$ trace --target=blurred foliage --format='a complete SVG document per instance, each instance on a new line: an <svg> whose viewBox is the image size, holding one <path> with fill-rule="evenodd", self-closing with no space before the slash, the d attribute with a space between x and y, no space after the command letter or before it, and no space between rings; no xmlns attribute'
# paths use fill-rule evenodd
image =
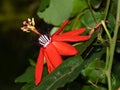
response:
<svg viewBox="0 0 120 90"><path fill-rule="evenodd" d="M47 30L51 29L51 26L58 27L66 19L70 19L70 23L67 26L64 31L68 31L72 29L83 27L87 28L85 34L98 23L105 18L105 10L107 1L101 0L33 0L1 0L0 7L1 5L0 12L0 41L1 41L0 48L1 52L0 53L1 61L0 68L1 72L0 77L0 89L3 90L17 90L21 88L21 90L107 90L107 83L106 79L105 72L106 48L109 44L105 42L108 40L106 33L102 27L96 28L96 32L95 32L90 40L85 42L78 43L72 44L79 50L79 54L75 56L71 57L64 57L65 59L62 65L59 66L55 71L50 74L48 74L46 65L45 65L43 77L42 81L37 88L34 84L34 70L35 64L39 49L39 47L35 46L36 42L32 37L37 37L33 34L29 34L23 33L20 29L22 22L28 18L35 17L36 26L39 31L42 27L43 32L47 31ZM115 90L120 86L120 72L119 74L120 68L119 62L120 56L119 58L120 52L120 44L119 40L120 38L119 31L118 37L113 65L112 74L112 85ZM112 35L114 30L115 24L117 0L112 0L110 6L109 11L107 17L107 21L106 25L108 29L110 34ZM17 85L13 83L14 79L19 76L15 81ZM12 84L16 89L10 87ZM28 69L25 71L26 67ZM23 74L20 76L18 75ZM21 87L22 84L22 89Z"/></svg>

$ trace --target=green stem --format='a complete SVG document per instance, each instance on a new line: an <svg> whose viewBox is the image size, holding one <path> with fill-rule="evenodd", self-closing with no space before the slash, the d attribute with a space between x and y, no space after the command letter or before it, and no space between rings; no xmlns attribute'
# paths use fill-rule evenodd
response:
<svg viewBox="0 0 120 90"><path fill-rule="evenodd" d="M111 81L111 76L109 72L108 71L106 75L107 75L108 86L108 90L112 90L112 88L111 84L112 86Z"/></svg>
<svg viewBox="0 0 120 90"><path fill-rule="evenodd" d="M101 22L103 26L108 37L111 42L111 36L106 26L104 21L102 20Z"/></svg>
<svg viewBox="0 0 120 90"><path fill-rule="evenodd" d="M111 77L111 72L113 60L115 47L117 38L117 37L118 32L119 28L120 23L119 25L120 19L120 6L119 8L120 4L120 0L118 0L117 10L116 21L114 32L113 38L112 39L110 43L110 53L109 58L110 56L109 60L109 64L107 72L109 73L107 73L108 85L108 90L112 90Z"/></svg>
<svg viewBox="0 0 120 90"><path fill-rule="evenodd" d="M107 70L109 65L109 57L110 53L109 54L110 50L110 49L107 45L106 50L106 61L105 70ZM110 34L105 24L104 20L103 19L101 22L108 37L109 41L110 43L112 39Z"/></svg>
<svg viewBox="0 0 120 90"><path fill-rule="evenodd" d="M106 61L105 70L107 70L109 65L109 47L106 47Z"/></svg>
<svg viewBox="0 0 120 90"><path fill-rule="evenodd" d="M106 20L108 13L110 4L110 0L107 0L107 2L105 12L104 20Z"/></svg>

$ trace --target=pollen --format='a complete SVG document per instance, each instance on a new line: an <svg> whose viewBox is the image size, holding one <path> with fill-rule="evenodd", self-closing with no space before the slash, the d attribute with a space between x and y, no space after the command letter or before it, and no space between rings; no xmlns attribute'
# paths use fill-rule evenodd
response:
<svg viewBox="0 0 120 90"><path fill-rule="evenodd" d="M51 42L51 38L50 38L46 35L40 35L39 39L38 37L39 43L39 44L43 46L44 47L45 47Z"/></svg>

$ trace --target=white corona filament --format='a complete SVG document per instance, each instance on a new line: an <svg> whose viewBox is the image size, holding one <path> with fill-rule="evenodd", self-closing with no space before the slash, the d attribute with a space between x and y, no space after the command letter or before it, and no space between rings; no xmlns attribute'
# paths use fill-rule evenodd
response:
<svg viewBox="0 0 120 90"><path fill-rule="evenodd" d="M46 35L41 35L38 40L39 40L39 44L43 45L45 47L51 42L51 38L50 40Z"/></svg>

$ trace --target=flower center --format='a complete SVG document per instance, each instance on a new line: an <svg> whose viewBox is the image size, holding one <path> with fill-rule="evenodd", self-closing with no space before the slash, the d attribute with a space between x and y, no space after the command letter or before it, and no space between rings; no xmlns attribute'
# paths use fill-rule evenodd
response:
<svg viewBox="0 0 120 90"><path fill-rule="evenodd" d="M43 46L44 47L45 47L51 42L51 38L47 38L49 37L45 35L40 35L39 39L37 40L39 40L39 44Z"/></svg>

